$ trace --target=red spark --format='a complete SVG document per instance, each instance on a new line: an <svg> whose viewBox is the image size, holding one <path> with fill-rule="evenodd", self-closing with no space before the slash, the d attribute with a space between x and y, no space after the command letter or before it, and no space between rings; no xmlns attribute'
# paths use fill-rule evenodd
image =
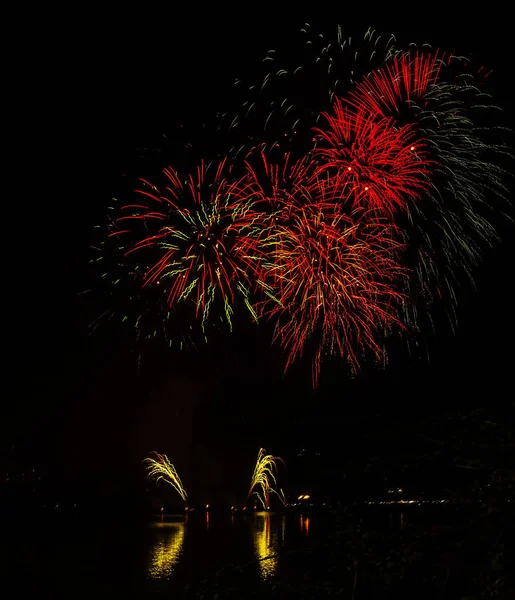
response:
<svg viewBox="0 0 515 600"><path fill-rule="evenodd" d="M131 213L121 217L116 222L124 221L124 229L131 223L135 241L126 255L145 251L143 287L160 284L166 287L170 307L181 301L191 301L196 305L195 315L203 314L203 323L215 299L221 299L226 317L229 322L237 295L243 295L251 312L256 316L247 301L262 255L258 247L258 215L250 201L243 201L237 194L233 194L234 184L225 177L229 166L222 159L212 177L208 177L208 170L202 162L195 176L191 175L184 181L171 167L164 170L166 185L163 192L149 182L141 180L147 189L137 190L144 202L124 206L122 210Z"/></svg>
<svg viewBox="0 0 515 600"><path fill-rule="evenodd" d="M351 92L348 104L359 110L366 110L372 114L380 114L384 116L398 115L404 107L410 108L414 100L419 102L438 79L441 67L445 60L445 55L438 56L438 50L434 54L405 52L396 55L383 67L374 71L357 85L355 90Z"/></svg>
<svg viewBox="0 0 515 600"><path fill-rule="evenodd" d="M292 160L290 154L285 154L281 163L270 163L265 154L262 151L256 161L256 155L249 155L245 161L246 169L246 175L241 180L237 192L241 200L251 198L259 209L266 215L270 216L270 223L287 221L293 211L305 202L306 197L303 193L303 189L308 184L314 169L314 164L310 156L306 156L296 161Z"/></svg>
<svg viewBox="0 0 515 600"><path fill-rule="evenodd" d="M319 163L316 173L327 177L332 187L335 199L345 203L350 201L351 205L377 210L383 214L392 215L399 210L406 210L408 200L418 200L423 192L429 188L429 169L430 163L424 143L416 138L413 127L409 125L396 127L392 119L371 115L363 110L354 111L345 106L337 98L332 114L324 114L328 124L326 129L316 129L318 144L314 154Z"/></svg>
<svg viewBox="0 0 515 600"><path fill-rule="evenodd" d="M308 344L314 344L312 366L313 387L317 387L323 354L337 354L348 361L354 371L359 368L358 354L370 349L378 359L383 354L377 339L377 329L386 330L399 323L396 312L402 296L396 290L396 283L405 273L396 260L402 246L396 240L396 229L389 223L384 223L376 213L356 208L345 216L336 205L329 211L330 202L325 199L325 186L316 184L313 178L311 191L305 188L307 207L297 210L288 224L278 224L268 241L271 248L271 268L274 281L280 280L274 301L268 301L268 315L277 322L275 338L288 353L286 369L301 355ZM319 207L313 200L314 195L319 201Z"/></svg>

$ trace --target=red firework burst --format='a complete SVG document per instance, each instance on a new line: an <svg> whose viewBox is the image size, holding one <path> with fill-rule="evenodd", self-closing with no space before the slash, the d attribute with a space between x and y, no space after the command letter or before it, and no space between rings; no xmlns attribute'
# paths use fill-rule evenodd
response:
<svg viewBox="0 0 515 600"><path fill-rule="evenodd" d="M265 215L269 216L269 224L287 221L294 210L305 203L307 196L303 192L312 177L314 169L314 164L310 156L292 162L290 153L285 155L280 165L276 163L270 163L265 154L260 152L258 159L252 155L245 160L246 174L239 183L238 194L241 199L252 198L256 205Z"/></svg>
<svg viewBox="0 0 515 600"><path fill-rule="evenodd" d="M346 216L335 205L331 212L324 198L324 186L315 187L312 179L312 193L321 198L320 209L308 196L306 206L296 211L287 225L278 224L268 239L272 259L270 267L274 281L279 281L274 301L268 304L269 316L277 321L275 337L288 353L286 369L300 356L308 343L313 345L312 376L314 388L318 385L321 362L323 354L337 354L348 361L355 371L359 368L359 354L370 349L376 357L381 358L382 350L377 340L378 329L383 331L398 323L397 311L401 296L396 290L397 280L405 274L396 259L401 247L396 238L394 226L383 222L377 213L356 208Z"/></svg>
<svg viewBox="0 0 515 600"><path fill-rule="evenodd" d="M313 176L315 164L309 155L292 162L290 154L285 154L281 164L269 162L264 152L246 159L246 174L235 189L241 200L251 199L260 210L262 215L261 230L261 248L266 251L269 259L266 271L266 283L262 282L268 292L282 287L283 281L282 277L277 276L278 270L272 266L274 256L280 255L281 238L276 235L280 227L287 227L298 217L298 213L306 210L329 211L336 209L334 203L330 201L327 194L314 194L319 183ZM273 246L273 252L269 251Z"/></svg>
<svg viewBox="0 0 515 600"><path fill-rule="evenodd" d="M445 60L445 55L438 56L438 51L433 54L407 52L395 55L384 67L374 71L357 85L355 90L350 93L350 99L346 102L358 110L366 110L372 114L379 114L385 116L399 115L404 108L410 109L414 100L420 105L420 100L438 79L441 67Z"/></svg>
<svg viewBox="0 0 515 600"><path fill-rule="evenodd" d="M166 186L163 193L155 186L142 179L145 189L137 190L144 201L121 208L127 214L116 221L120 225L131 224L131 229L120 229L115 235L132 233L136 238L125 256L146 251L142 266L144 287L155 285L166 287L170 308L181 302L193 302L197 318L201 314L203 327L215 303L221 301L227 322L230 326L236 298L241 295L255 319L256 314L249 300L250 291L254 287L263 254L259 250L259 214L254 209L252 201L232 193L235 185L225 177L229 172L225 159L216 166L213 176L209 177L203 162L194 176L190 175L185 181L171 168L165 168Z"/></svg>
<svg viewBox="0 0 515 600"><path fill-rule="evenodd" d="M319 145L315 151L315 156L319 162L316 175L324 173L329 179L336 199L345 202L351 201L351 205L377 210L381 213L391 215L400 210L407 210L407 199L418 200L422 192L429 188L429 161L423 143L415 137L413 128L409 125L395 127L392 119L374 117L362 110L355 112L343 106L341 100L336 100L333 114L325 114L328 124L328 129L315 129Z"/></svg>

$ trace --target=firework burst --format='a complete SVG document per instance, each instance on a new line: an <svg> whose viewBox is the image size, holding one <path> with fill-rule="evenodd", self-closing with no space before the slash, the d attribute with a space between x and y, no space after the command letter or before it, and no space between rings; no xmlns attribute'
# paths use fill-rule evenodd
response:
<svg viewBox="0 0 515 600"><path fill-rule="evenodd" d="M147 477L157 483L162 480L171 486L180 496L186 503L187 499L187 493L175 468L166 455L157 452L153 452L151 457L144 459L144 463L146 467Z"/></svg>
<svg viewBox="0 0 515 600"><path fill-rule="evenodd" d="M229 167L225 160L218 164L213 177L209 177L204 164L199 167L196 176L191 176L184 182L172 168L165 168L166 186L163 192L147 181L143 181L144 188L138 191L141 201L123 207L123 215L116 220L117 229L112 236L132 236L134 240L124 256L145 253L142 287L146 289L159 286L165 290L168 305L172 310L181 304L193 306L195 317L200 319L204 335L215 306L223 308L219 319L231 326L237 298L241 298L255 320L257 316L249 299L262 257L258 247L259 231L259 215L248 201L241 201L233 192L234 184L224 176Z"/></svg>
<svg viewBox="0 0 515 600"><path fill-rule="evenodd" d="M408 212L398 220L407 248L407 263L417 277L410 279L407 293L414 301L405 318L416 330L423 312L415 308L422 303L428 309L435 300L444 300L449 308L452 324L457 298L456 288L460 286L463 275L471 281L485 249L498 238L493 223L497 214L503 214L507 207L506 175L500 167L505 156L512 155L502 141L503 129L495 127L496 117L500 112L492 103L491 97L482 90L483 75L469 71L467 58L455 56L446 56L438 52L423 52L412 51L399 53L360 82L349 96L347 105L393 120L392 125L401 129L408 124L423 139L432 165L431 184L423 193L423 201L407 195Z"/></svg>
<svg viewBox="0 0 515 600"><path fill-rule="evenodd" d="M251 483L248 495L248 500L254 494L265 509L269 509L271 495L277 496L282 503L285 503L284 494L281 489L277 492L277 462L284 462L282 459L266 453L265 449L261 448L259 451L254 471L252 476Z"/></svg>
<svg viewBox="0 0 515 600"><path fill-rule="evenodd" d="M269 51L263 62L268 70L260 83L246 88L247 98L238 114L231 122L230 129L251 136L253 145L277 152L315 153L321 163L319 172L340 173L339 193L345 196L352 190L356 202L394 213L406 247L406 262L413 274L403 291L412 300L406 304L405 321L412 333L432 323L431 309L435 304L446 306L452 323L458 296L457 289L466 279L471 280L486 248L497 240L494 220L508 211L506 177L499 165L511 163L511 153L502 140L504 129L495 127L499 111L484 90L488 69L481 68L474 72L466 58L431 49L426 43L420 50L412 44L409 51L398 48L395 36L378 34L370 28L364 36L346 37L340 27L333 38L323 35L307 24L301 31L304 41L296 51ZM360 165L358 170L345 171L344 164L353 159ZM332 129L323 126L323 114L333 116ZM388 152L387 137L397 155ZM313 129L323 130L313 137ZM250 146L241 144L239 152Z"/></svg>
<svg viewBox="0 0 515 600"><path fill-rule="evenodd" d="M331 208L322 198L319 205L307 202L307 207L297 212L288 225L278 225L268 241L272 258L270 269L275 287L275 302L270 302L268 316L276 321L275 338L288 353L286 369L302 354L308 342L313 347L312 374L314 388L318 385L322 356L336 354L348 361L354 371L359 368L358 354L370 349L378 359L383 354L376 335L400 324L396 315L403 297L396 290L401 278L406 274L397 259L402 248L398 241L395 227L371 212L356 208L346 215L336 204ZM321 181L316 191L311 192L323 197L326 188Z"/></svg>
<svg viewBox="0 0 515 600"><path fill-rule="evenodd" d="M399 210L407 210L407 199L417 201L430 186L427 152L422 142L416 138L413 129L410 125L395 128L391 119L377 117L361 110L351 111L337 98L332 113L324 113L328 125L325 129L316 128L318 144L314 156L320 162L316 174L329 174L334 195L354 205L376 210L382 214L392 215Z"/></svg>
<svg viewBox="0 0 515 600"><path fill-rule="evenodd" d="M263 61L267 73L258 85L237 84L246 96L234 115L216 121L224 143L219 152L231 158L202 165L186 179L171 167L164 170L163 184L143 180L135 201L125 204L110 221L109 246L117 266L111 289L120 289L119 282L130 281L129 297L139 337L155 337L161 327L167 336L193 339L193 324L206 341L215 327L232 326L236 310L243 306L254 321L264 315L275 324L274 338L286 352L286 370L303 355L311 357L313 386L317 387L323 355L343 357L356 372L365 353L382 359L385 335L396 328L428 332L422 320L432 323L431 308L437 299L453 313L463 272L471 279L485 247L495 241L494 214L503 212L507 192L502 160L511 155L494 126L498 111L482 88L482 76L470 72L466 59L411 45L408 51L398 50L394 36L381 37L370 29L362 39L345 39L340 28L334 41L304 27L305 47L283 63L280 52L270 51Z"/></svg>

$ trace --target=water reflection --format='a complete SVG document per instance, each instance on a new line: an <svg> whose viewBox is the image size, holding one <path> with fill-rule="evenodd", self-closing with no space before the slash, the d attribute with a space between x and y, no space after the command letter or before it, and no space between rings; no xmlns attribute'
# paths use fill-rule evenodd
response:
<svg viewBox="0 0 515 600"><path fill-rule="evenodd" d="M185 522L183 521L167 522L163 521L153 524L154 532L154 543L150 548L147 572L149 578L156 579L166 578L170 576L179 560L183 547L185 535Z"/></svg>
<svg viewBox="0 0 515 600"><path fill-rule="evenodd" d="M253 525L253 535L255 552L258 559L262 578L266 580L274 576L277 570L278 562L278 555L277 557L279 536L277 529L272 527L272 518L270 512L259 512L254 514ZM283 516L281 527L281 539L284 535L285 519Z"/></svg>
<svg viewBox="0 0 515 600"><path fill-rule="evenodd" d="M305 516L301 514L300 517L300 528L302 533L307 536L309 535L310 521L310 520L309 516Z"/></svg>

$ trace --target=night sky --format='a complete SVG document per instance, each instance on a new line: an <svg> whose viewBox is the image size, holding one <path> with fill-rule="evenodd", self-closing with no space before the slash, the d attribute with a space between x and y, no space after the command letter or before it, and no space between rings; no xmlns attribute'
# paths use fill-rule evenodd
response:
<svg viewBox="0 0 515 600"><path fill-rule="evenodd" d="M155 17L148 26L136 18L111 24L89 16L88 23L73 22L56 36L51 31L31 40L32 56L17 77L23 103L15 112L21 124L16 156L21 168L14 199L16 242L11 252L18 257L15 312L3 315L15 335L8 351L15 383L5 395L7 418L2 419L2 443L8 453L25 464L45 465L69 479L88 481L94 489L142 478L140 462L153 448L166 453L181 468L186 484L201 496L226 485L232 499L240 487L244 496L253 460L260 446L289 458L303 448L316 448L346 464L415 445L411 424L456 409L468 410L488 406L509 409L514 353L512 277L515 256L512 225L500 221L503 241L486 253L484 266L476 273L476 292L465 282L460 294L457 335L441 318L435 338L428 338L429 353L409 358L401 347L393 353L385 371L367 367L353 380L336 360L322 367L321 389L312 392L309 363L299 363L283 378L281 352L251 326L243 329L221 346L200 355L178 353L147 355L141 375L136 374L136 351L123 331L112 327L87 333L94 311L84 291L96 287L95 276L88 262L94 225L102 221L111 197L117 196L139 172L167 164L171 140L179 125L195 140L202 139L202 124L232 103L232 82L243 75L251 80L268 48L294 49L302 21L279 24L212 22L200 23ZM443 25L435 18L377 22L335 17L349 35L361 36L369 26L398 37L473 55L494 70L490 83L497 103L506 111L505 120L512 125L513 50L506 26L490 24L481 13L467 26L458 20ZM328 18L320 27L331 34Z"/></svg>

